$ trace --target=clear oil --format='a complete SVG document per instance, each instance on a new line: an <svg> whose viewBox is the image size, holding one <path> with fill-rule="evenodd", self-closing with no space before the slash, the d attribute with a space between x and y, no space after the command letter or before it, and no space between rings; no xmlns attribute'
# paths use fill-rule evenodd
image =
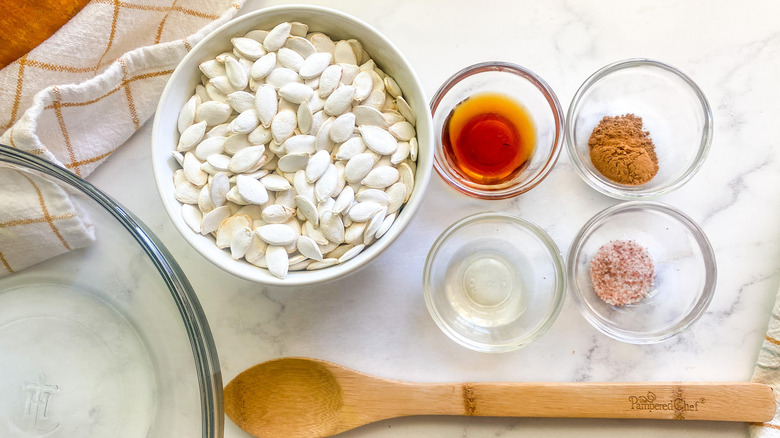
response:
<svg viewBox="0 0 780 438"><path fill-rule="evenodd" d="M448 274L447 296L454 310L463 318L472 324L483 327L499 327L515 321L523 312L524 308L522 284L521 279L513 263L503 254L488 250L479 250L453 263L450 267Z"/></svg>

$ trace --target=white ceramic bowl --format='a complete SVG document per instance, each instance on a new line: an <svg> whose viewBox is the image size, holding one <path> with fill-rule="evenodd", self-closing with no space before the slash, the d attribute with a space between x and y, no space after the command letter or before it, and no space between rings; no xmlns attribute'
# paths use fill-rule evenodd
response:
<svg viewBox="0 0 780 438"><path fill-rule="evenodd" d="M295 5L262 9L234 19L215 30L194 47L173 72L162 94L155 117L152 136L152 161L157 187L168 215L184 238L204 257L224 270L245 279L265 284L293 286L318 283L342 277L365 265L389 246L402 232L419 206L432 171L433 155L432 123L426 96L418 78L407 60L393 44L373 27L353 17L338 11L322 7ZM314 271L292 271L282 280L262 269L242 260L232 260L229 252L218 248L212 237L196 234L186 225L181 215L181 205L174 197L173 173L179 167L171 155L178 142L177 119L181 107L193 95L195 85L200 82L201 73L197 65L231 48L230 39L254 29L269 29L284 21L296 21L308 24L310 31L322 31L335 40L357 38L380 68L397 81L417 118L416 127L419 146L414 190L408 201L402 208L392 227L379 239L351 260L332 267Z"/></svg>

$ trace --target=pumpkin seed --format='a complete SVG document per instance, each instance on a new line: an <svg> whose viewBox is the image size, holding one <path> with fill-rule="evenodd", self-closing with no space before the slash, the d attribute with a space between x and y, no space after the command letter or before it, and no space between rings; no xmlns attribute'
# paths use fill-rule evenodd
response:
<svg viewBox="0 0 780 438"><path fill-rule="evenodd" d="M290 83L302 83L303 81L296 71L283 67L276 67L265 77L266 83L272 86L277 90Z"/></svg>
<svg viewBox="0 0 780 438"><path fill-rule="evenodd" d="M339 160L349 160L355 156L366 151L366 145L361 137L353 137L343 143L339 148L336 153L335 158Z"/></svg>
<svg viewBox="0 0 780 438"><path fill-rule="evenodd" d="M247 134L253 131L258 126L259 122L258 114L256 110L252 108L241 113L232 121L228 127L228 131L232 133Z"/></svg>
<svg viewBox="0 0 780 438"><path fill-rule="evenodd" d="M309 258L318 261L323 261L323 256L317 243L310 237L301 235L303 236L298 237L296 244L298 251L303 255Z"/></svg>
<svg viewBox="0 0 780 438"><path fill-rule="evenodd" d="M227 103L215 101L208 101L198 105L195 115L194 122L206 121L208 126L214 126L226 122L233 110Z"/></svg>
<svg viewBox="0 0 780 438"><path fill-rule="evenodd" d="M355 222L363 222L368 221L371 217L384 208L381 204L370 201L365 202L360 202L354 205L349 209L348 214L351 220Z"/></svg>
<svg viewBox="0 0 780 438"><path fill-rule="evenodd" d="M396 81L392 78L388 76L383 78L385 88L392 97L396 99L402 96L402 92Z"/></svg>
<svg viewBox="0 0 780 438"><path fill-rule="evenodd" d="M230 39L235 49L241 56L250 60L255 60L266 54L266 51L261 43L253 38L243 37L238 37ZM227 65L227 58L226 63Z"/></svg>
<svg viewBox="0 0 780 438"><path fill-rule="evenodd" d="M351 206L355 199L355 193L353 188L347 185L340 193L337 198L334 204L332 211L337 214L340 214L345 211Z"/></svg>
<svg viewBox="0 0 780 438"><path fill-rule="evenodd" d="M266 51L273 52L277 51L282 47L290 33L292 26L289 22L283 22L271 29L264 39L263 46Z"/></svg>
<svg viewBox="0 0 780 438"><path fill-rule="evenodd" d="M234 215L222 221L218 227L216 237L216 245L220 248L224 249L229 247L234 233L241 229L250 230L251 225L251 220L248 216L240 215Z"/></svg>
<svg viewBox="0 0 780 438"><path fill-rule="evenodd" d="M313 114L308 104L308 100L303 100L299 106L297 112L297 118L298 128L302 134L309 134L312 132L313 124Z"/></svg>
<svg viewBox="0 0 780 438"><path fill-rule="evenodd" d="M378 166L371 170L365 178L360 182L365 186L372 188L381 188L383 189L390 186L399 180L399 170L391 166Z"/></svg>
<svg viewBox="0 0 780 438"><path fill-rule="evenodd" d="M310 99L314 95L314 90L307 85L295 82L287 83L279 89L279 95L286 100L295 104L299 104Z"/></svg>
<svg viewBox="0 0 780 438"><path fill-rule="evenodd" d="M252 237L252 233L251 229L247 227L248 228L242 228L234 232L229 245L231 253L231 257L236 260L244 257L251 243Z"/></svg>
<svg viewBox="0 0 780 438"><path fill-rule="evenodd" d="M200 225L202 218L203 214L198 208L191 204L183 204L181 212L184 221L195 233L200 232Z"/></svg>
<svg viewBox="0 0 780 438"><path fill-rule="evenodd" d="M390 160L392 164L398 164L404 161L409 156L410 152L410 143L406 141L402 141L398 143L398 147L396 151L391 155Z"/></svg>
<svg viewBox="0 0 780 438"><path fill-rule="evenodd" d="M364 125L376 126L385 129L389 126L382 114L378 109L368 106L360 105L353 108L353 112L356 118L356 122L357 126Z"/></svg>
<svg viewBox="0 0 780 438"><path fill-rule="evenodd" d="M289 190L292 187L289 181L283 177L277 174L271 174L263 177L259 180L265 187L269 191L277 192Z"/></svg>
<svg viewBox="0 0 780 438"><path fill-rule="evenodd" d="M285 42L284 46L283 46L295 51L305 59L312 54L316 52L315 47L306 39L300 36L289 36Z"/></svg>
<svg viewBox="0 0 780 438"><path fill-rule="evenodd" d="M366 202L370 201L375 202L386 207L389 203L390 199L386 192L378 189L366 189L358 193L354 198L359 202Z"/></svg>
<svg viewBox="0 0 780 438"><path fill-rule="evenodd" d="M268 245L266 249L265 258L269 272L279 278L283 278L287 275L289 266L289 261L287 252L283 246Z"/></svg>
<svg viewBox="0 0 780 438"><path fill-rule="evenodd" d="M216 207L224 206L227 201L226 195L230 189L230 183L227 174L223 172L215 174L209 185L210 189L209 194L212 204Z"/></svg>
<svg viewBox="0 0 780 438"><path fill-rule="evenodd" d="M279 170L285 172L294 173L305 168L308 163L309 158L308 154L296 154L287 154L280 158L277 165Z"/></svg>
<svg viewBox="0 0 780 438"><path fill-rule="evenodd" d="M275 67L277 60L277 56L275 52L271 52L261 57L253 63L250 73L251 78L256 80L264 78L271 73L271 72Z"/></svg>
<svg viewBox="0 0 780 438"><path fill-rule="evenodd" d="M334 49L334 59L335 63L343 63L348 64L357 65L357 59L354 51L349 43L345 40L341 40L336 43Z"/></svg>
<svg viewBox="0 0 780 438"><path fill-rule="evenodd" d="M355 96L355 87L348 85L339 87L331 93L325 101L324 109L327 114L335 116L341 115L349 109Z"/></svg>
<svg viewBox="0 0 780 438"><path fill-rule="evenodd" d="M354 183L363 180L371 171L374 164L374 158L372 154L366 153L362 153L354 156L347 163L345 169L345 177L347 182Z"/></svg>
<svg viewBox="0 0 780 438"><path fill-rule="evenodd" d="M196 121L196 111L201 104L199 96L194 95L185 103L180 111L177 122L177 127L180 134L191 125Z"/></svg>
<svg viewBox="0 0 780 438"><path fill-rule="evenodd" d="M336 167L332 164L330 164L324 173L315 183L315 197L318 202L323 202L330 198L338 183L338 172Z"/></svg>
<svg viewBox="0 0 780 438"><path fill-rule="evenodd" d="M336 64L327 66L322 72L320 76L319 90L318 91L320 97L327 98L338 86L342 76L342 67Z"/></svg>
<svg viewBox="0 0 780 438"><path fill-rule="evenodd" d="M253 146L247 147L236 152L231 159L228 167L231 172L236 173L242 173L251 169L259 162L263 156L265 147L261 145L259 146Z"/></svg>
<svg viewBox="0 0 780 438"><path fill-rule="evenodd" d="M197 158L195 154L191 152L187 152L184 157L183 165L184 174L187 180L194 185L198 187L204 186L208 180L208 174L201 169L202 162Z"/></svg>
<svg viewBox="0 0 780 438"><path fill-rule="evenodd" d="M226 74L231 86L237 90L242 90L247 87L249 77L243 66L234 58L231 57L226 59L225 66ZM247 39L248 40L253 42L255 40Z"/></svg>
<svg viewBox="0 0 780 438"><path fill-rule="evenodd" d="M333 54L335 49L335 44L330 37L324 34L319 32L308 34L307 37L312 44L315 48L317 52Z"/></svg>
<svg viewBox="0 0 780 438"><path fill-rule="evenodd" d="M354 244L359 241L363 239L363 234L367 225L367 222L355 222L348 226L345 231L345 243L350 244Z"/></svg>
<svg viewBox="0 0 780 438"><path fill-rule="evenodd" d="M398 107L398 110L403 117L412 125L415 126L416 122L416 118L410 106L402 96L400 96L396 99L396 103Z"/></svg>
<svg viewBox="0 0 780 438"><path fill-rule="evenodd" d="M200 232L204 235L217 231L220 224L232 214L228 206L221 206L203 215L203 219L201 222Z"/></svg>
<svg viewBox="0 0 780 438"><path fill-rule="evenodd" d="M322 269L334 266L334 265L338 264L338 259L334 258L328 258L321 261L317 261L313 262L307 266L306 270L310 271Z"/></svg>
<svg viewBox="0 0 780 438"><path fill-rule="evenodd" d="M388 130L396 139L407 142L414 138L416 134L413 126L409 122L405 121L400 122L396 123L389 127Z"/></svg>
<svg viewBox="0 0 780 438"><path fill-rule="evenodd" d="M296 113L291 110L287 109L278 112L273 118L271 122L271 130L274 141L281 145L286 140L292 136L297 126L297 118Z"/></svg>
<svg viewBox="0 0 780 438"><path fill-rule="evenodd" d="M338 258L338 263L342 263L347 261L353 258L360 253L364 249L366 245L361 244L353 247L346 251L342 256Z"/></svg>
<svg viewBox="0 0 780 438"><path fill-rule="evenodd" d="M309 160L305 169L306 179L311 183L313 183L319 179L326 171L331 163L331 157L329 152L322 150L315 153Z"/></svg>
<svg viewBox="0 0 780 438"><path fill-rule="evenodd" d="M174 195L175 199L180 202L184 204L197 204L199 197L201 189L188 181L184 183L177 186Z"/></svg>
<svg viewBox="0 0 780 438"><path fill-rule="evenodd" d="M300 54L293 50L288 48L283 47L278 50L277 55L278 62L284 67L297 72L299 71L304 62L304 58Z"/></svg>
<svg viewBox="0 0 780 438"><path fill-rule="evenodd" d="M381 155L391 155L397 150L398 144L397 140L387 131L381 128L374 126L360 126L359 131L368 148Z"/></svg>
<svg viewBox="0 0 780 438"><path fill-rule="evenodd" d="M316 150L315 147L316 137L309 135L295 135L286 140L283 144L284 152L288 154L314 154Z"/></svg>
<svg viewBox="0 0 780 438"><path fill-rule="evenodd" d="M331 211L325 211L320 217L320 228L326 238L330 241L336 243L340 243L344 241L345 233L345 228L340 215L336 214Z"/></svg>
<svg viewBox="0 0 780 438"><path fill-rule="evenodd" d="M356 91L354 98L357 101L362 101L366 99L372 92L374 83L371 74L365 71L361 71L363 72L358 73L353 81L352 85L355 87Z"/></svg>
<svg viewBox="0 0 780 438"><path fill-rule="evenodd" d="M284 246L296 241L299 233L296 233L293 228L285 224L267 224L269 225L264 225L255 229L255 233L264 241L270 245Z"/></svg>
<svg viewBox="0 0 780 438"><path fill-rule="evenodd" d="M354 113L348 112L341 115L336 118L331 126L329 133L330 138L336 143L341 143L350 138L354 131L356 119Z"/></svg>
<svg viewBox="0 0 780 438"><path fill-rule="evenodd" d="M182 152L188 151L197 145L201 141L205 134L207 125L205 121L202 121L191 125L182 132L176 150Z"/></svg>
<svg viewBox="0 0 780 438"><path fill-rule="evenodd" d="M226 69L224 64L219 62L216 60L209 60L203 62L199 64L199 68L203 74L210 78L226 75Z"/></svg>

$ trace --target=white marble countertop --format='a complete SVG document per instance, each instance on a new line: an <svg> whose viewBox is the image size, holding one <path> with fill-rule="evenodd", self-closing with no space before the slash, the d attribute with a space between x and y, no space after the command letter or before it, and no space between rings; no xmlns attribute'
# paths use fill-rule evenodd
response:
<svg viewBox="0 0 780 438"><path fill-rule="evenodd" d="M469 64L491 60L512 61L534 70L552 86L565 109L579 85L593 72L607 63L630 57L650 57L675 65L695 80L707 95L713 110L715 129L711 152L698 174L684 187L657 200L680 208L702 225L715 250L719 267L716 294L707 312L689 331L662 344L639 346L620 343L591 328L569 299L549 332L527 348L514 353L488 354L468 350L449 340L435 325L426 311L421 290L422 264L433 241L454 219L484 210L511 211L541 226L553 237L565 258L576 231L596 212L619 201L600 195L584 183L575 172L565 150L550 176L531 192L506 201L480 201L458 193L434 174L421 210L404 233L383 255L354 275L321 287L281 288L264 287L233 277L210 264L190 247L171 225L156 192L149 158L151 120L88 179L146 222L175 256L195 288L210 323L218 349L225 383L253 364L276 357L293 355L319 357L380 376L417 381L578 381L749 380L780 280L780 145L774 127L780 119L780 4L760 1L660 1L648 2L492 1L474 2L437 0L422 2L334 0L314 2L353 14L376 27L398 45L418 72L429 98L447 77ZM385 421L345 433L343 437L501 437L577 435L583 437L642 436L745 437L746 425L705 422L418 417ZM225 437L248 437L227 419ZM287 2L249 0L246 9Z"/></svg>

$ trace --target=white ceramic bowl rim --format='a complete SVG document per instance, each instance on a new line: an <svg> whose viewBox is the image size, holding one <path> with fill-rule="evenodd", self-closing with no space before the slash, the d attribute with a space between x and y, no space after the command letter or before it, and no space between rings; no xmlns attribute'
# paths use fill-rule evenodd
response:
<svg viewBox="0 0 780 438"><path fill-rule="evenodd" d="M653 59L643 58L630 58L611 63L598 70L585 80L575 94L569 106L566 118L565 137L568 152L576 170L585 182L598 191L616 199L628 200L647 199L656 197L670 192L680 187L693 177L703 164L710 149L713 132L712 112L709 102L700 87L688 76L673 66ZM697 156L692 165L676 179L664 186L651 191L637 191L627 192L602 183L577 159L573 131L573 120L584 96L592 86L609 74L625 69L640 66L648 66L662 69L675 75L688 84L702 106L704 121Z"/></svg>
<svg viewBox="0 0 780 438"><path fill-rule="evenodd" d="M413 85L409 92L418 95L422 103L417 109L417 127L426 124L432 126L431 114L428 112L427 101L420 79L406 58L390 40L372 26L359 19L345 13L325 7L304 5L282 5L257 10L236 18L222 25L210 33L185 56L171 75L162 93L155 117L152 138L152 163L157 187L167 213L180 233L190 245L210 261L222 269L244 279L270 285L283 286L298 286L325 282L342 277L362 267L375 258L397 238L409 223L420 205L432 172L433 136L429 131L428 138L422 138L418 129L418 138L422 155L423 146L431 148L429 165L421 167L419 155L413 194L402 208L394 223L388 232L354 258L339 265L316 271L290 272L286 278L280 279L272 275L265 269L249 265L242 266L243 262L227 263L219 262L210 258L199 250L201 236L194 233L180 218L181 204L173 198L173 193L162 193L160 179L164 173L162 168L168 164L157 160L155 150L162 148L172 150L169 146L156 141L157 127L162 124L162 107L182 78L187 78L192 72L183 70L183 66L202 56L199 49L231 32L231 28L250 22L259 21L264 15L283 14L295 20L296 13L329 16L351 22L382 40L400 66L400 70L407 71Z"/></svg>

